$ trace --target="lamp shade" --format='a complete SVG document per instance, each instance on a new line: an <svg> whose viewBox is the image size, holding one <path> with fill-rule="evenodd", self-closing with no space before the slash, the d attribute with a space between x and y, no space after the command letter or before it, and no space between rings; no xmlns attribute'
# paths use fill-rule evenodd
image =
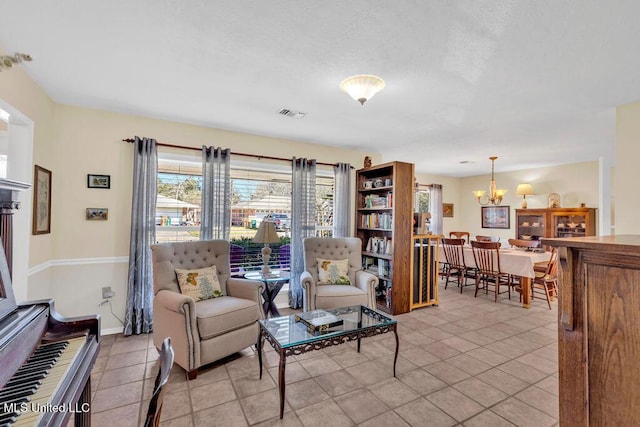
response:
<svg viewBox="0 0 640 427"><path fill-rule="evenodd" d="M385 87L385 81L378 77L373 75L356 75L347 78L340 83L339 88L348 94L355 100L359 102L363 105L367 100L371 99L374 95Z"/></svg>
<svg viewBox="0 0 640 427"><path fill-rule="evenodd" d="M531 184L525 183L518 185L516 191L516 195L520 195L524 196L529 195L533 195L535 194Z"/></svg>
<svg viewBox="0 0 640 427"><path fill-rule="evenodd" d="M258 243L267 243L265 244L274 243L279 243L280 239L276 231L275 226L273 222L265 219L263 219L254 238L253 237L253 242Z"/></svg>

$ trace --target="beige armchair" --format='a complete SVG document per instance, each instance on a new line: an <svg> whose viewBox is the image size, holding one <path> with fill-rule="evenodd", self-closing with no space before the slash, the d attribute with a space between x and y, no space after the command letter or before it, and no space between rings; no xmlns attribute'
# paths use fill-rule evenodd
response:
<svg viewBox="0 0 640 427"><path fill-rule="evenodd" d="M256 344L258 335L258 320L264 318L261 302L261 294L264 286L262 282L230 277L230 243L221 239L209 241L180 242L152 245L154 295L153 304L153 337L156 348L160 349L163 341L167 337L171 337L175 355L175 362L186 370L189 379L196 379L198 368ZM176 268L190 270L208 267L215 265L223 296L196 302L190 296L181 294L175 271Z"/></svg>
<svg viewBox="0 0 640 427"><path fill-rule="evenodd" d="M303 288L303 308L305 312L319 308L335 308L359 304L375 308L375 289L378 284L378 276L361 270L362 260L361 256L362 244L361 240L355 237L349 238L312 238L304 238L303 244L304 248L304 264L305 270L301 276L301 284ZM348 259L348 277L351 285L327 284L321 284L318 279L319 273L317 259L334 260L341 260Z"/></svg>

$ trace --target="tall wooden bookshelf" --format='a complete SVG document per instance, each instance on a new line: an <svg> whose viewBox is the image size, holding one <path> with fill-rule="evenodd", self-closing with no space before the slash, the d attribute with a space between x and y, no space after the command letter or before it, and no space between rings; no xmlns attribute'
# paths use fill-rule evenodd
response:
<svg viewBox="0 0 640 427"><path fill-rule="evenodd" d="M378 275L379 283L376 293L377 308L393 315L409 312L411 307L411 273L414 182L414 164L395 161L358 170L356 174L356 235L362 240L363 268Z"/></svg>

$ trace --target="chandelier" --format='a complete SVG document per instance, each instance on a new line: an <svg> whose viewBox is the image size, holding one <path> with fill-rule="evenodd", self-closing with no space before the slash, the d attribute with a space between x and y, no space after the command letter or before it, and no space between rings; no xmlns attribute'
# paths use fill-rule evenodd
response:
<svg viewBox="0 0 640 427"><path fill-rule="evenodd" d="M479 203L484 206L489 204L496 205L500 205L505 194L507 190L502 190L496 189L496 184L494 174L494 163L498 156L493 156L489 158L492 162L492 168L489 194L487 196L486 191L479 190L473 191L474 194L478 200Z"/></svg>
<svg viewBox="0 0 640 427"><path fill-rule="evenodd" d="M368 100L372 98L374 95L385 87L385 81L378 77L373 75L357 75L346 78L342 81L339 86L341 90L342 90L348 94L362 105Z"/></svg>

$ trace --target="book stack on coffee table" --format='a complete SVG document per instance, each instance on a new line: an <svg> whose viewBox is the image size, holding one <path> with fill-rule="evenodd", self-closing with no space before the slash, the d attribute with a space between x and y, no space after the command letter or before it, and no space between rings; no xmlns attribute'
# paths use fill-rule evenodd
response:
<svg viewBox="0 0 640 427"><path fill-rule="evenodd" d="M326 331L333 327L343 325L343 319L335 315L324 310L315 310L301 313L295 315L295 320L305 325L308 331L312 333Z"/></svg>

